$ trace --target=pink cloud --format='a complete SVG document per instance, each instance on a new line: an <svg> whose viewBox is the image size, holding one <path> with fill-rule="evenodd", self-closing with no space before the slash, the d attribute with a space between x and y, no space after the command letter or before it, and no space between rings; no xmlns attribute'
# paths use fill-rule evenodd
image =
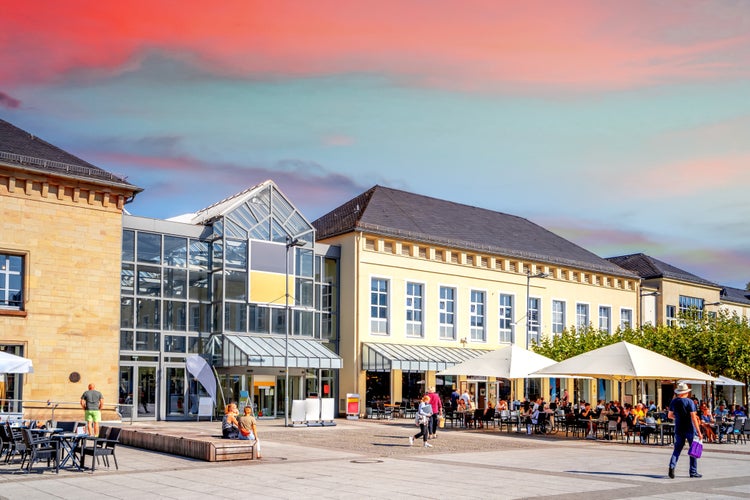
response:
<svg viewBox="0 0 750 500"><path fill-rule="evenodd" d="M334 134L323 137L323 144L327 146L334 147L348 146L354 144L354 139L349 136L341 134Z"/></svg>
<svg viewBox="0 0 750 500"><path fill-rule="evenodd" d="M220 7L210 8L199 0L183 0L177 9L172 1L140 0L119 3L94 0L69 0L65 2L12 2L3 8L4 42L0 42L0 81L20 83L55 80L78 69L118 72L136 64L144 51L161 50L223 75L258 78L263 76L290 77L360 72L386 74L417 84L462 89L522 88L556 86L575 90L625 88L673 81L747 77L750 52L750 37L742 27L746 7L740 2L712 2L709 9L702 2L684 1L677 10L673 5L645 1L603 2L597 0L500 2L478 0L466 5L445 1L383 1L374 3L319 0L314 2L223 0Z"/></svg>
<svg viewBox="0 0 750 500"><path fill-rule="evenodd" d="M0 91L0 107L4 107L10 109L18 109L21 105L21 101L12 97L5 93Z"/></svg>
<svg viewBox="0 0 750 500"><path fill-rule="evenodd" d="M735 187L750 182L750 153L734 156L703 158L654 166L649 169L633 173L620 179L620 188L634 197L661 199L676 196L683 197Z"/></svg>

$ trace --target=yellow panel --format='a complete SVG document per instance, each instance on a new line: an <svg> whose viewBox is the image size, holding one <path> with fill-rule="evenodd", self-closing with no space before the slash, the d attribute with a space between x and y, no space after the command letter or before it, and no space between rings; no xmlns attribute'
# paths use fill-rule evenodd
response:
<svg viewBox="0 0 750 500"><path fill-rule="evenodd" d="M254 271L250 273L250 301L258 303L272 303L280 305L285 305L285 275L281 274ZM289 276L289 300L290 304L294 304L294 276Z"/></svg>

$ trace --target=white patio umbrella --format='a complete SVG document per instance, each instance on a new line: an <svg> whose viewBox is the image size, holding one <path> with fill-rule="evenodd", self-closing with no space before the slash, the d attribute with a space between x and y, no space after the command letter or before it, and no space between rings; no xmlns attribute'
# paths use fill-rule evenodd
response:
<svg viewBox="0 0 750 500"><path fill-rule="evenodd" d="M746 385L742 382L723 376L719 376L716 382L715 381L716 385L733 386L744 386Z"/></svg>
<svg viewBox="0 0 750 500"><path fill-rule="evenodd" d="M33 373L33 365L31 360L2 351L0 351L0 374L13 373Z"/></svg>
<svg viewBox="0 0 750 500"><path fill-rule="evenodd" d="M689 366L652 351L623 341L584 353L573 357L556 364L543 368L532 375L539 376L558 376L562 377L574 375L611 379L621 382L637 379L670 379L706 381L715 382L715 377L704 373Z"/></svg>
<svg viewBox="0 0 750 500"><path fill-rule="evenodd" d="M438 373L440 375L469 375L513 379L528 378L530 374L544 367L555 364L554 360L514 345L510 345L487 353L477 357L452 366Z"/></svg>

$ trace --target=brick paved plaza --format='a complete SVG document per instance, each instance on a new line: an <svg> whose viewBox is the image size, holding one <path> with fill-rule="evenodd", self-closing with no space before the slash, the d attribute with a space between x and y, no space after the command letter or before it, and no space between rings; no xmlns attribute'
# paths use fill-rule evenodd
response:
<svg viewBox="0 0 750 500"><path fill-rule="evenodd" d="M408 445L408 436L417 430L410 421L338 421L335 428L284 428L281 421L260 421L263 460L252 462L209 463L125 447L118 448L119 471L103 468L94 473L69 471L36 473L28 475L11 473L17 466L0 465L0 499L173 498L177 499L210 498L419 498L594 498L598 500L620 498L750 498L750 447L746 444L709 445L699 464L704 479L688 479L686 454L681 458L674 481L665 477L671 447L587 441L558 435L547 438L487 430L446 430L440 433L432 449ZM218 422L156 422L166 428L219 428Z"/></svg>

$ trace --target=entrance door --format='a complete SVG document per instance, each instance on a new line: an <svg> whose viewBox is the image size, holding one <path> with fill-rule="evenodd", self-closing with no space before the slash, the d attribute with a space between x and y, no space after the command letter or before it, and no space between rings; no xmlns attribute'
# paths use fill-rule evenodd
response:
<svg viewBox="0 0 750 500"><path fill-rule="evenodd" d="M253 377L253 405L259 418L274 418L277 409L276 400L276 376L271 376L257 375Z"/></svg>
<svg viewBox="0 0 750 500"><path fill-rule="evenodd" d="M172 417L181 417L185 416L187 406L185 402L186 398L185 367L174 367L168 366L166 370L165 385L162 389L162 393L167 395L166 402L166 414L167 418Z"/></svg>
<svg viewBox="0 0 750 500"><path fill-rule="evenodd" d="M156 406L157 368L154 366L136 366L137 375L136 378L138 391L134 398L134 402L136 409L136 414L138 418L156 418Z"/></svg>

